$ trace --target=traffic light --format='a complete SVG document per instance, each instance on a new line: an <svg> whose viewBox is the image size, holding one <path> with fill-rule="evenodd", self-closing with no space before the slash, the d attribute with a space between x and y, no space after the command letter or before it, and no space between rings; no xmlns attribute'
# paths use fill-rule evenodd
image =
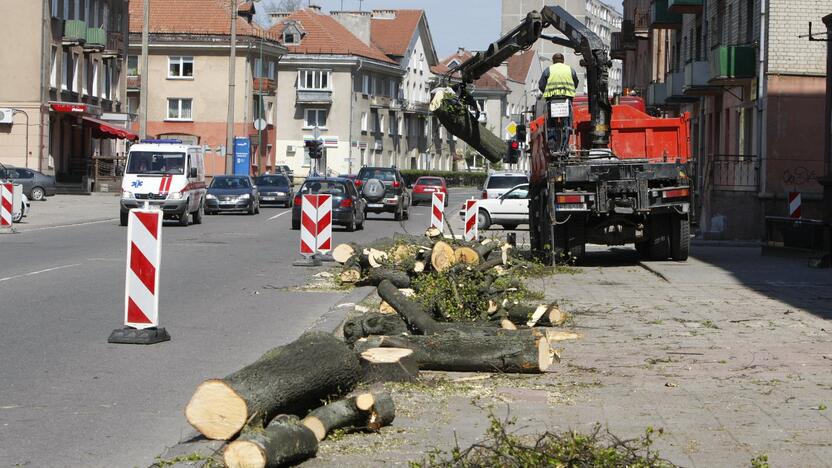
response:
<svg viewBox="0 0 832 468"><path fill-rule="evenodd" d="M323 142L319 140L306 140L305 145L308 151L309 157L312 159L318 159L322 157L323 153Z"/></svg>
<svg viewBox="0 0 832 468"><path fill-rule="evenodd" d="M515 136L515 140L516 140L521 143L526 143L527 133L526 125L524 124L518 124L516 125Z"/></svg>
<svg viewBox="0 0 832 468"><path fill-rule="evenodd" d="M507 152L504 158L504 163L509 164L516 164L519 162L520 150L520 143L516 140L509 140L507 147Z"/></svg>

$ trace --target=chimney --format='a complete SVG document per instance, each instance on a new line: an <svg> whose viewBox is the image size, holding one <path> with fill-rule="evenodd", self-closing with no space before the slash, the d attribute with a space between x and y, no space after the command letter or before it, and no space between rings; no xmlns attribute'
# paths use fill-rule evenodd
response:
<svg viewBox="0 0 832 468"><path fill-rule="evenodd" d="M457 53L458 54L462 55L463 54L467 51L466 50L464 47L459 47Z"/></svg>
<svg viewBox="0 0 832 468"><path fill-rule="evenodd" d="M495 67L496 70L501 73L504 77L508 77L508 62L504 61L497 67Z"/></svg>
<svg viewBox="0 0 832 468"><path fill-rule="evenodd" d="M274 24L287 17L291 16L293 12L283 11L273 11L268 13L271 24Z"/></svg>
<svg viewBox="0 0 832 468"><path fill-rule="evenodd" d="M313 4L309 4L307 8L318 14L321 14L321 6Z"/></svg>
<svg viewBox="0 0 832 468"><path fill-rule="evenodd" d="M330 11L331 17L341 24L360 40L365 44L370 45L371 39L371 25L372 13L361 11Z"/></svg>

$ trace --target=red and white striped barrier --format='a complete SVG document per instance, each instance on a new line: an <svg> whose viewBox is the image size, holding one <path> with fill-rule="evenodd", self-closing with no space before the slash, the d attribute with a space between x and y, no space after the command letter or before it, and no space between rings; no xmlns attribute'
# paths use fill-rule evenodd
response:
<svg viewBox="0 0 832 468"><path fill-rule="evenodd" d="M473 241L478 239L478 200L474 199L470 199L465 201L465 227L464 240L469 241Z"/></svg>
<svg viewBox="0 0 832 468"><path fill-rule="evenodd" d="M13 184L9 183L0 184L0 229L11 229L13 224L14 190Z"/></svg>
<svg viewBox="0 0 832 468"><path fill-rule="evenodd" d="M331 195L312 195L308 194L302 196L301 213L301 228L300 251L301 255L310 256L318 252L329 252L332 248L332 199Z"/></svg>
<svg viewBox="0 0 832 468"><path fill-rule="evenodd" d="M444 230L444 211L446 194L441 192L434 192L432 196L431 222L430 227L434 227L442 231Z"/></svg>
<svg viewBox="0 0 832 468"><path fill-rule="evenodd" d="M159 210L141 209L132 209L128 217L127 260L125 295L125 325L132 328L143 329L158 326L159 266L160 268L163 213Z"/></svg>
<svg viewBox="0 0 832 468"><path fill-rule="evenodd" d="M801 196L800 192L789 192L788 196L789 202L789 217L793 219L799 219L802 217L801 208Z"/></svg>

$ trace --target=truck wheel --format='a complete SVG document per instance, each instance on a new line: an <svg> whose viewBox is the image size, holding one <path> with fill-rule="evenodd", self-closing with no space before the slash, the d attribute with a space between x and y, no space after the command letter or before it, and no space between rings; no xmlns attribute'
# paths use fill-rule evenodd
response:
<svg viewBox="0 0 832 468"><path fill-rule="evenodd" d="M203 220L204 210L204 203L200 203L198 210L193 214L193 223L199 225L197 224L202 224Z"/></svg>
<svg viewBox="0 0 832 468"><path fill-rule="evenodd" d="M186 227L189 225L190 218L190 214L186 208L184 212L180 215L179 220L179 226Z"/></svg>
<svg viewBox="0 0 832 468"><path fill-rule="evenodd" d="M685 261L688 259L690 247L690 222L688 217L684 216L675 215L672 216L671 257L674 261Z"/></svg>
<svg viewBox="0 0 832 468"><path fill-rule="evenodd" d="M128 220L129 212L121 211L120 214L120 226L127 226L128 222Z"/></svg>
<svg viewBox="0 0 832 468"><path fill-rule="evenodd" d="M670 223L667 215L655 215L651 221L651 234L649 250L650 259L656 261L662 261L667 260L670 255Z"/></svg>

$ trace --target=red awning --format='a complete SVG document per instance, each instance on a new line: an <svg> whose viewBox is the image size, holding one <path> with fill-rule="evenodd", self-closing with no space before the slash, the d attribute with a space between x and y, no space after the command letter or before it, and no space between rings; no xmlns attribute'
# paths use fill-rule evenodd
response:
<svg viewBox="0 0 832 468"><path fill-rule="evenodd" d="M132 141L138 140L138 135L126 129L115 126L104 121L88 117L82 117L84 121L89 122L93 128L97 137L104 138L111 138L126 139Z"/></svg>

